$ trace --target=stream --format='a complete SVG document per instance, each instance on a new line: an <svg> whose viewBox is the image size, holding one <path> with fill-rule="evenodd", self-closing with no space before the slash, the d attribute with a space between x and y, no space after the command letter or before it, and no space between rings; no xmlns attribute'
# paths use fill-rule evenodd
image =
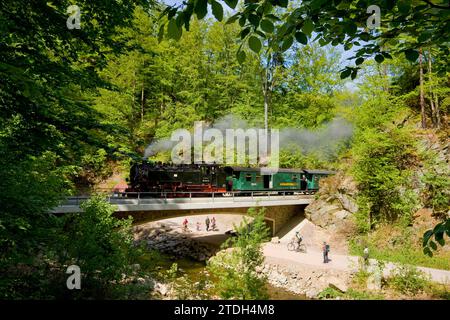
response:
<svg viewBox="0 0 450 320"><path fill-rule="evenodd" d="M177 263L179 270L188 277L191 281L195 282L199 280L201 275L206 269L206 263L193 260L188 258L176 259L171 258L169 255L162 254L163 260L158 265L159 272L163 272L169 270L173 263ZM269 296L269 300L307 300L307 297L304 295L296 294L285 289L268 284L267 289Z"/></svg>

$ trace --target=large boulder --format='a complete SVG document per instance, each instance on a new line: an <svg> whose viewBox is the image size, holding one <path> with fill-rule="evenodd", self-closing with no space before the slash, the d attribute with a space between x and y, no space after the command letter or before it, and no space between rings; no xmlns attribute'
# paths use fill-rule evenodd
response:
<svg viewBox="0 0 450 320"><path fill-rule="evenodd" d="M316 225L336 231L346 230L353 227L352 215L358 211L358 207L356 203L356 186L351 178L339 173L334 176L321 180L320 190L316 199L311 204L306 207L305 212L306 218Z"/></svg>

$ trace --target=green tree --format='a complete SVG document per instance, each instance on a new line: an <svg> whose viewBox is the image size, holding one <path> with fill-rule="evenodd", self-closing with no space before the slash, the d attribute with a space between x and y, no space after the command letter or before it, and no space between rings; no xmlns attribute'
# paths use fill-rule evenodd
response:
<svg viewBox="0 0 450 320"><path fill-rule="evenodd" d="M111 287L113 281L118 281L122 279L122 274L127 274L131 263L132 239L131 225L132 218L121 220L113 217L114 207L107 202L102 195L97 195L92 197L87 201L81 204L83 212L67 219L68 229L69 230L65 244L65 249L66 255L61 257L64 265L79 265L82 276L82 280L83 290L79 292L85 297L89 297L96 296L100 298L105 297Z"/></svg>
<svg viewBox="0 0 450 320"><path fill-rule="evenodd" d="M217 281L215 286L215 290L220 297L224 299L267 299L266 284L266 279L262 274L258 273L258 269L262 266L264 259L261 246L263 242L267 239L269 235L268 228L264 221L264 210L258 210L251 208L247 213L253 218L252 222L245 219L237 229L238 237L229 239L222 248L227 249L209 261L207 268L210 272L212 277L216 277Z"/></svg>

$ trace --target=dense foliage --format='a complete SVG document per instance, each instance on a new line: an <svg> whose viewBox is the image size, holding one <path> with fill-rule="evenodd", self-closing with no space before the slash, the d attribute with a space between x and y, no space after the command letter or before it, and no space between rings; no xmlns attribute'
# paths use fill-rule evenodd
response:
<svg viewBox="0 0 450 320"><path fill-rule="evenodd" d="M360 211L356 214L361 231L365 232L380 223L401 219L406 226L418 205L429 207L443 220L422 239L429 255L449 234L449 180L438 154L419 150L417 122L420 113L421 126L431 128L428 133L445 135L448 129L450 81L448 72L449 10L444 1L333 1L313 0L294 2L274 0L250 1L224 0L228 7L238 9L229 18L218 1L188 0L178 7L167 7L145 0L98 1L78 0L81 11L81 29L68 29L66 23L70 1L21 1L5 0L0 6L0 151L0 298L54 298L65 279L64 266L75 261L86 270L85 278L99 283L100 292L86 293L96 297L104 295L108 284L118 280L129 263L129 235L124 232L129 224L119 222L111 216L112 209L97 197L85 205L85 214L70 220L49 213L63 197L83 187L92 187L111 175L114 165L141 157L147 144L169 136L174 129L192 127L194 121L201 120L211 123L225 119L241 119L249 125L274 128L317 129L339 116L351 121L356 126L353 142L321 152L307 152L297 145L281 151L281 166L289 167L337 168L344 156L350 159L351 172L358 183ZM219 270L220 277L230 276L229 281L223 281L223 297L264 298L263 284L253 272L262 260L259 248L264 232L260 215L256 215L254 226L258 232L245 233L236 240L232 264L241 263L241 272ZM382 7L381 30L366 30L369 3ZM424 163L424 174L418 177L416 163ZM154 157L167 161L167 154L161 152ZM206 17L209 6L217 21ZM347 82L342 78L356 79L357 72L360 76L354 83ZM354 61L355 65L347 65L344 58ZM415 190L424 190L420 197Z"/></svg>

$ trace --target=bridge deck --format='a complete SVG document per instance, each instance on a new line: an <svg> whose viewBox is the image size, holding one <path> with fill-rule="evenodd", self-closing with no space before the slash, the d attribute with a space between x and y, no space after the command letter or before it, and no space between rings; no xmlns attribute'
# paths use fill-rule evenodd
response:
<svg viewBox="0 0 450 320"><path fill-rule="evenodd" d="M262 206L277 206L300 205L306 205L312 202L314 196L308 195L266 195L264 196L203 197L177 198L128 198L108 196L108 201L117 207L117 212L136 211L153 211L176 210L211 209L230 208L240 208ZM53 210L54 213L66 213L81 212L79 204L88 198L74 197L76 198L69 198L67 202Z"/></svg>

